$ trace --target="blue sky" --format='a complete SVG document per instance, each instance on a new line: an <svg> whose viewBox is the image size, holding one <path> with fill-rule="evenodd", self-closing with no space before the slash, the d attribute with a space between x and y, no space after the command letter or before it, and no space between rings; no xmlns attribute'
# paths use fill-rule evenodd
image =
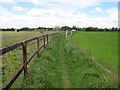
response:
<svg viewBox="0 0 120 90"><path fill-rule="evenodd" d="M33 28L41 26L48 27L60 26L64 26L66 25L71 27L74 25L80 27L86 27L91 26L95 27L104 28L118 27L118 0L1 0L0 3L0 20L1 20L0 24L0 28L12 28L10 27L16 28L29 27Z"/></svg>

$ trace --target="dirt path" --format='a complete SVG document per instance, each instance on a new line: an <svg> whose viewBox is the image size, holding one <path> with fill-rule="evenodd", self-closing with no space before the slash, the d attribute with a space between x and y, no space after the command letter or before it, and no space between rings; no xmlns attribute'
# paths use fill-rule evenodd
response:
<svg viewBox="0 0 120 90"><path fill-rule="evenodd" d="M62 40L60 40L59 53L59 58L61 62L61 67L60 65L62 75L63 87L66 88L70 88L71 86L70 80L69 79L69 75L67 71L67 68L65 64L65 58L63 52L64 54L64 48L62 47L63 45L62 44Z"/></svg>

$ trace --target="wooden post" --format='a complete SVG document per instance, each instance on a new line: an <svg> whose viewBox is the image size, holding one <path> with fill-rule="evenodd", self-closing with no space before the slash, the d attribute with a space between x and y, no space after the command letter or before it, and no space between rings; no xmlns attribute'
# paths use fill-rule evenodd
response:
<svg viewBox="0 0 120 90"><path fill-rule="evenodd" d="M55 39L56 37L56 32L54 35Z"/></svg>
<svg viewBox="0 0 120 90"><path fill-rule="evenodd" d="M53 38L55 39L55 34L53 34Z"/></svg>
<svg viewBox="0 0 120 90"><path fill-rule="evenodd" d="M47 45L49 41L48 40L48 33L47 36Z"/></svg>
<svg viewBox="0 0 120 90"><path fill-rule="evenodd" d="M24 69L24 76L28 75L27 74L27 47L26 42L23 42L23 57Z"/></svg>
<svg viewBox="0 0 120 90"><path fill-rule="evenodd" d="M38 52L37 53L37 57L39 57L39 38L37 38L37 46Z"/></svg>
<svg viewBox="0 0 120 90"><path fill-rule="evenodd" d="M67 29L66 31L66 40L67 38Z"/></svg>
<svg viewBox="0 0 120 90"><path fill-rule="evenodd" d="M52 41L53 39L53 34L51 34L52 36Z"/></svg>
<svg viewBox="0 0 120 90"><path fill-rule="evenodd" d="M44 49L45 47L45 34L44 36Z"/></svg>
<svg viewBox="0 0 120 90"><path fill-rule="evenodd" d="M50 37L49 41L51 42L51 35L50 33Z"/></svg>
<svg viewBox="0 0 120 90"><path fill-rule="evenodd" d="M58 34L57 32L56 38L58 38Z"/></svg>
<svg viewBox="0 0 120 90"><path fill-rule="evenodd" d="M51 41L49 42L52 42L52 33L51 36Z"/></svg>

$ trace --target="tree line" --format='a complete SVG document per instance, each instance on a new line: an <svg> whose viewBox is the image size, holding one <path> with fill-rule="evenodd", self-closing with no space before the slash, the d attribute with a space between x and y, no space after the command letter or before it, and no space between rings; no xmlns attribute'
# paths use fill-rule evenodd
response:
<svg viewBox="0 0 120 90"><path fill-rule="evenodd" d="M62 28L61 26L61 30L65 31L66 29L70 30L83 31L120 31L120 28L114 28L116 27L108 28L103 28L105 29L94 27L89 26L91 27L84 27L82 28L74 26L72 28L67 26L63 26Z"/></svg>
<svg viewBox="0 0 120 90"><path fill-rule="evenodd" d="M90 27L92 26L88 27L82 27L84 28L74 26L72 27L66 26L58 27L59 26L52 28L47 27L49 28L45 27L32 28L24 27L19 29L11 28L3 29L5 28L0 29L0 31L13 31L17 30L22 31L54 31L52 30L61 31L71 30L82 31L120 31L120 28L114 28L116 27L108 28L104 28L104 29L96 27Z"/></svg>

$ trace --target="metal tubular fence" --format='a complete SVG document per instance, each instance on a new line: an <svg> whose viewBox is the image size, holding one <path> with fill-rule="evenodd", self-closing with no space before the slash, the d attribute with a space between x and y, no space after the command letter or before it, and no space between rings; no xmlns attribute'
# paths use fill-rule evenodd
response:
<svg viewBox="0 0 120 90"><path fill-rule="evenodd" d="M5 54L21 46L23 47L23 65L22 66L14 75L2 89L3 90L9 89L14 82L22 72L24 69L24 76L28 75L27 74L27 64L29 64L29 63L33 57L37 54L37 57L39 57L39 50L43 48L44 47L45 49L45 47L48 43L52 41L59 36L63 35L60 33L54 33L52 34L48 34L33 38L22 42L16 43L12 45L5 47L1 49L0 48L0 52L2 52L0 55L0 56ZM36 40L37 42L37 50L31 55L33 56L29 56L31 57L27 60L27 43L34 41ZM44 44L40 47L39 45L40 45L39 39L41 38L42 36L44 39ZM46 40L47 38L47 41L45 41Z"/></svg>

